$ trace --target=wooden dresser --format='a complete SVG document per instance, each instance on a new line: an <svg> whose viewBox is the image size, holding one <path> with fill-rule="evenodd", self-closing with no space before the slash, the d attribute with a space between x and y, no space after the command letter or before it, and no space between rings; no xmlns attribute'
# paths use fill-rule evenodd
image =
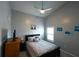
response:
<svg viewBox="0 0 79 59"><path fill-rule="evenodd" d="M14 40L16 41L8 40L5 44L5 57L18 57L20 53L20 44L21 40L19 39Z"/></svg>

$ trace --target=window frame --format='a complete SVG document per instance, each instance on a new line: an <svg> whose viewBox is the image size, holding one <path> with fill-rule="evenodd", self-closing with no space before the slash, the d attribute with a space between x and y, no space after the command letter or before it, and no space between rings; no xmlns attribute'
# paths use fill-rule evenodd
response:
<svg viewBox="0 0 79 59"><path fill-rule="evenodd" d="M54 33L54 27L48 27L47 30L47 39L48 41L54 42ZM48 39L48 35L49 36L53 37L53 38L49 39ZM51 30L53 32L48 32L49 31Z"/></svg>

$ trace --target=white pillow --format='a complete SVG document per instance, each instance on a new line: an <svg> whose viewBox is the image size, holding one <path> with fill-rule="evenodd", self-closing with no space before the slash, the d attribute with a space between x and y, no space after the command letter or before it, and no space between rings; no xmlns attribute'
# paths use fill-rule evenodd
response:
<svg viewBox="0 0 79 59"><path fill-rule="evenodd" d="M35 37L34 40L34 42L37 42L41 39L39 37Z"/></svg>
<svg viewBox="0 0 79 59"><path fill-rule="evenodd" d="M33 42L34 38L35 37L28 37L28 41Z"/></svg>

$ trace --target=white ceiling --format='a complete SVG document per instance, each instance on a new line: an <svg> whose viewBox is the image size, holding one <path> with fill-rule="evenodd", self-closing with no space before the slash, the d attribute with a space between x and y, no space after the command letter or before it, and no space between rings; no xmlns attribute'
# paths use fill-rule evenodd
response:
<svg viewBox="0 0 79 59"><path fill-rule="evenodd" d="M44 1L44 8L53 8L51 11L47 12L44 14L40 14L40 12L35 8L33 7L35 6L39 8L41 8L42 4L41 6L42 2L40 1L11 1L11 7L14 11L15 10L26 13L37 16L41 17L45 17L49 15L49 14L53 12L65 3L66 2L60 1Z"/></svg>

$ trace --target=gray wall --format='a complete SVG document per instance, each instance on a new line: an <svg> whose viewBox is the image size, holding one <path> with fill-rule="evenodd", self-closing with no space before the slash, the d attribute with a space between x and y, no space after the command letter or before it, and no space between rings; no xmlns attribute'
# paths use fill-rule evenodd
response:
<svg viewBox="0 0 79 59"><path fill-rule="evenodd" d="M5 30L5 28L8 29L8 37L10 37L11 33L11 14L10 9L9 2L5 2L4 0L4 2L0 1L0 51L1 49L1 43L2 45L1 40L2 42L1 38L2 40L1 35L1 31L4 27ZM0 52L0 57L1 55L1 50Z"/></svg>
<svg viewBox="0 0 79 59"><path fill-rule="evenodd" d="M43 19L39 17L33 16L28 14L22 13L24 12L14 11L13 9L12 14L12 21L11 25L12 31L12 33L15 28L16 30L16 36L21 37L21 39L24 35L33 34L41 34L41 35L42 40L44 36L44 30ZM36 30L32 30L30 29L32 24L36 25L37 26ZM29 10L29 12L30 12L30 11Z"/></svg>
<svg viewBox="0 0 79 59"><path fill-rule="evenodd" d="M54 39L55 41L53 42L62 48L60 49L64 49L63 50L68 52L76 56L79 56L79 37L78 39L79 35L79 32L75 32L74 30L74 26L78 25L79 27L79 2L68 2L67 4L57 10L49 16L48 17L47 19L46 17L46 22L45 27L46 25L45 29L48 27L54 27L55 29L55 33ZM58 27L63 27L63 31L62 32L58 32L56 31L57 29L56 28ZM67 31L68 31L72 33L73 34L69 34L71 35L64 34L66 30Z"/></svg>

